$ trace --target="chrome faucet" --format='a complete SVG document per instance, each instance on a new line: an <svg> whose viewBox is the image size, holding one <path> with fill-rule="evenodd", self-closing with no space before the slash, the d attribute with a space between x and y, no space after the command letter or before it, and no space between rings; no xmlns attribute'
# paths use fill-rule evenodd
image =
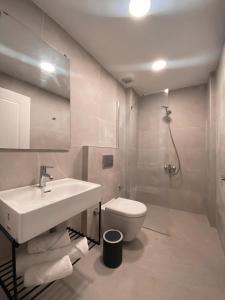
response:
<svg viewBox="0 0 225 300"><path fill-rule="evenodd" d="M49 180L53 180L53 176L51 176L51 175L47 173L47 169L50 168L55 168L51 166L47 166L44 165L40 166L40 170L39 185L37 185L41 188L47 187L46 186L47 177Z"/></svg>

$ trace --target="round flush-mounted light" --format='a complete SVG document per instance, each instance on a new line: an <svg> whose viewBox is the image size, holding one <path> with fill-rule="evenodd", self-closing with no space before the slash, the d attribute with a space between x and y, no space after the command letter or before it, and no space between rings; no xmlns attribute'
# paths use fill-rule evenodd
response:
<svg viewBox="0 0 225 300"><path fill-rule="evenodd" d="M164 60L159 60L155 61L152 65L152 70L155 71L160 71L166 68L167 64L168 63Z"/></svg>
<svg viewBox="0 0 225 300"><path fill-rule="evenodd" d="M40 65L41 69L49 73L54 73L55 71L55 66L47 62L41 62Z"/></svg>
<svg viewBox="0 0 225 300"><path fill-rule="evenodd" d="M146 16L149 11L151 7L151 0L130 0L129 9L130 14L133 16L138 18L141 17Z"/></svg>
<svg viewBox="0 0 225 300"><path fill-rule="evenodd" d="M164 89L164 93L167 94L169 94L169 89L167 88L168 89Z"/></svg>

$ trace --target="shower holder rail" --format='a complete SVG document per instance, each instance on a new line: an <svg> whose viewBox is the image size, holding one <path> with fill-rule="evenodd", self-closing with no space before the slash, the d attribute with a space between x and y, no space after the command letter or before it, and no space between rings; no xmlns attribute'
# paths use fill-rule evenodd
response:
<svg viewBox="0 0 225 300"><path fill-rule="evenodd" d="M16 249L20 246L12 236L6 231L4 227L0 224L0 230L11 243L11 260L7 261L0 265L0 285L5 293L9 300L24 300L22 299L31 300L36 299L38 296L56 282L56 281L51 282L47 284L26 288L23 283L23 276L16 276ZM101 202L99 202L98 227L98 241L70 227L67 227L70 237L71 241L78 239L80 237L86 237L88 241L89 251L96 245L100 245L101 241ZM80 258L71 263L74 265L82 258Z"/></svg>

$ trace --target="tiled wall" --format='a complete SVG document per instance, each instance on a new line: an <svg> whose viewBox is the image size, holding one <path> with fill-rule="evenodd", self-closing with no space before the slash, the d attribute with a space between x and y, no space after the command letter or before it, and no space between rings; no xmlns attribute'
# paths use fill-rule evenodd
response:
<svg viewBox="0 0 225 300"><path fill-rule="evenodd" d="M137 189L137 200L144 201L172 208L199 213L204 213L205 209L206 187L206 120L206 107L207 99L205 86L194 87L171 91L169 95L162 93L142 98L139 103L138 128L138 156ZM171 120L171 127L180 157L182 167L182 171L179 175L170 178L165 172L163 167L165 163L171 162L177 165L177 161L172 143L169 135L168 126L164 119L165 111L160 107L163 105L168 105L172 111Z"/></svg>
<svg viewBox="0 0 225 300"><path fill-rule="evenodd" d="M215 114L217 135L216 144L216 185L217 199L216 203L217 221L217 227L222 243L225 252L225 181L221 181L221 177L224 177L225 173L225 48L224 48L218 70L216 76L216 116Z"/></svg>
<svg viewBox="0 0 225 300"><path fill-rule="evenodd" d="M216 226L216 86L215 88L216 81L215 74L212 74L210 77L207 88L207 96L208 100L207 107L207 148L208 159L207 168L207 182L208 182L207 186L206 209L207 215L211 226Z"/></svg>
<svg viewBox="0 0 225 300"><path fill-rule="evenodd" d="M85 146L84 149L83 161L84 161L83 165L85 176L84 174L84 179L88 181L98 183L102 185L102 204L110 200L114 197L118 197L125 192L120 190L123 189L122 182L123 172L123 168L124 162L122 158L120 149L116 148L95 147L91 146ZM109 168L103 169L102 164L102 159L103 155L113 155L113 166Z"/></svg>
<svg viewBox="0 0 225 300"><path fill-rule="evenodd" d="M47 16L29 0L0 0L0 9L6 11L28 26L32 31L58 50L68 56L70 60L71 72L71 146L69 152L60 152L0 151L0 190L32 184L37 182L38 178L39 166L42 164L53 165L52 175L57 179L65 177L82 178L82 145L91 145L105 147L115 147L117 140L117 128L120 139L121 150L125 144L126 91L86 52L66 33L52 20ZM0 257L7 253L8 244L0 237ZM120 114L117 127L117 114L116 113L117 102L120 102ZM121 186L126 186L122 182Z"/></svg>
<svg viewBox="0 0 225 300"><path fill-rule="evenodd" d="M122 151L118 148L107 148L103 147L83 146L83 179L88 181L97 183L101 184L102 188L102 197L101 201L104 203L110 200L115 197L124 196L125 194L125 190L123 184L125 183L123 179L124 170L124 166L125 162L122 155ZM93 214L94 209L97 208L97 204L96 206L88 210L87 221L87 229L89 236L96 237L98 223L98 219L95 214ZM103 155L113 155L113 166L109 168L103 169L102 164L102 159Z"/></svg>

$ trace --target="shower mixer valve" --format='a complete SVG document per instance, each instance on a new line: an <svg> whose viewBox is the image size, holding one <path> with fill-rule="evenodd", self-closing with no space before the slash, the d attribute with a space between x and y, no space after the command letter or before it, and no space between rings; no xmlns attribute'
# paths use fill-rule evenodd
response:
<svg viewBox="0 0 225 300"><path fill-rule="evenodd" d="M176 171L176 166L175 166L171 164L165 164L164 166L164 170L170 175L174 175Z"/></svg>

